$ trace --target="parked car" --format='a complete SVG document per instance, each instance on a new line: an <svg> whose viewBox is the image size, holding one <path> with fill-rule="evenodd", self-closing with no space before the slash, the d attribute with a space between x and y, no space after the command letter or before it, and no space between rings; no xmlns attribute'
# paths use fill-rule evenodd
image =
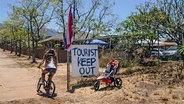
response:
<svg viewBox="0 0 184 104"><path fill-rule="evenodd" d="M179 60L179 55L180 57L179 52L179 46L177 45L173 46L172 46L167 49L168 50L163 51L163 58L165 59L169 59L167 58L174 60Z"/></svg>
<svg viewBox="0 0 184 104"><path fill-rule="evenodd" d="M159 53L159 57L162 57L163 55L163 53L164 49L158 48L160 49L156 48L152 48L154 49L151 49L151 55L158 57L158 53Z"/></svg>

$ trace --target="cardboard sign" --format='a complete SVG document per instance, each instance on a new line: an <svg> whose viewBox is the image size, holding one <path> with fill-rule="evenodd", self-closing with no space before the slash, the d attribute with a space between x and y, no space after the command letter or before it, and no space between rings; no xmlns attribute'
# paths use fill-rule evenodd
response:
<svg viewBox="0 0 184 104"><path fill-rule="evenodd" d="M94 75L98 74L99 65L98 56L98 46L96 45L72 45L71 51L72 61L72 75L75 76L83 76Z"/></svg>

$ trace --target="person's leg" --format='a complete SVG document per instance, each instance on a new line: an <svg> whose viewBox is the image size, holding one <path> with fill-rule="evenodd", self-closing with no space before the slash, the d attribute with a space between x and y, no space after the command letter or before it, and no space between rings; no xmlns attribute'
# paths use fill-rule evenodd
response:
<svg viewBox="0 0 184 104"><path fill-rule="evenodd" d="M44 85L45 78L45 74L49 73L48 72L46 69L42 71L42 82Z"/></svg>
<svg viewBox="0 0 184 104"><path fill-rule="evenodd" d="M55 72L50 72L49 81L52 81L53 75L54 77Z"/></svg>
<svg viewBox="0 0 184 104"><path fill-rule="evenodd" d="M48 86L52 85L51 84L52 79L55 73L56 72L50 72L50 74L48 80Z"/></svg>
<svg viewBox="0 0 184 104"><path fill-rule="evenodd" d="M54 68L50 68L52 69L48 72L50 72L48 80L51 81L52 81L52 79L55 73L56 73L56 69Z"/></svg>

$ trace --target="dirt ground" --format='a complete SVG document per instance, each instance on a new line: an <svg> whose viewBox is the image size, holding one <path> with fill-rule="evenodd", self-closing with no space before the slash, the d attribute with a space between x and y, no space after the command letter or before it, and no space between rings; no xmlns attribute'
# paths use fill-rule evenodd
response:
<svg viewBox="0 0 184 104"><path fill-rule="evenodd" d="M74 90L74 92L67 92L66 63L59 63L57 72L53 80L56 85L56 90L57 96L52 98L47 97L38 95L36 91L36 85L37 81L40 76L41 71L36 68L37 64L30 64L31 60L27 56L23 56L19 57L15 56L13 52L11 55L9 51L4 52L0 49L0 93L1 91L0 100L0 104L184 104L184 80L177 80L175 77L176 74L174 70L170 70L179 64L181 62L171 62L167 63L159 69L155 67L155 68L148 67L144 68L140 67L135 67L137 68L132 67L131 70L134 71L132 74L127 74L125 73L127 69L121 68L117 76L121 78L123 82L121 89L116 88L112 85L108 86L104 83L100 83L100 90L95 92L93 86L94 80L99 76L87 78L76 78L71 77L71 81L70 83ZM104 69L100 68L100 72ZM159 73L155 73L156 69ZM37 59L38 62L42 61ZM15 64L9 64L13 62Z"/></svg>

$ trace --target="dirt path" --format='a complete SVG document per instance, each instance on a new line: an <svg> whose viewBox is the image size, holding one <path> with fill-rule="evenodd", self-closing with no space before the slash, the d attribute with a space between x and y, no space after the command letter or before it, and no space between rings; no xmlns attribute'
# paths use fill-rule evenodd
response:
<svg viewBox="0 0 184 104"><path fill-rule="evenodd" d="M66 63L59 63L57 71L53 79L56 85L56 90L57 96L51 99L43 96L37 95L36 90L36 84L41 72L35 67L39 64L30 64L31 60L27 60L27 56L18 57L13 54L10 54L9 51L3 52L0 48L0 104L123 104L180 104L184 104L184 80L180 83L176 84L170 84L164 83L168 80L169 82L170 77L164 76L165 81L163 79L159 74L155 74L153 77L153 73L145 74L138 74L140 73L125 76L123 75L116 76L123 80L122 87L121 89L112 86L108 86L104 83L100 84L100 91L94 91L93 84L89 86L86 80L87 79L90 81L93 78L73 78L71 75L71 85L74 89L73 93L66 92L67 79L66 75L66 71L67 67ZM172 63L170 63L165 66L163 71L160 69L161 72L165 72L164 69ZM123 68L119 71L126 71ZM42 60L37 59L38 63ZM100 68L100 72L102 71ZM157 75L156 79L155 75Z"/></svg>
<svg viewBox="0 0 184 104"><path fill-rule="evenodd" d="M7 51L8 52L3 52L1 48L0 51L0 93L1 91L0 100L0 104L21 104L19 103L26 104L36 104L40 103L41 104L58 104L62 102L63 104L66 103L66 104L71 103L75 103L82 104L80 103L87 104L91 104L104 102L103 97L110 94L111 95L114 90L117 94L123 91L117 89L113 90L107 90L107 91L103 89L99 93L94 91L93 86L88 86L84 87L83 85L75 87L75 92L73 93L66 92L66 87L67 83L66 78L66 64L64 63L59 64L58 67L59 67L55 76L53 79L56 85L56 91L57 95L54 99L50 99L46 97L38 95L37 95L36 91L36 87L37 81L40 76L40 72L41 71L36 68L37 64L32 65L31 66L29 61L28 63L27 57L21 56L23 57L16 58L18 57L13 55L15 54L11 54ZM71 84L76 84L76 82L81 78L71 78ZM42 60L36 60L39 62Z"/></svg>
<svg viewBox="0 0 184 104"><path fill-rule="evenodd" d="M37 75L34 74L33 71L30 70L20 66L17 62L10 58L0 50L0 90L1 94L0 101L8 101L18 99L33 98L38 97L35 93L35 89L37 82Z"/></svg>

